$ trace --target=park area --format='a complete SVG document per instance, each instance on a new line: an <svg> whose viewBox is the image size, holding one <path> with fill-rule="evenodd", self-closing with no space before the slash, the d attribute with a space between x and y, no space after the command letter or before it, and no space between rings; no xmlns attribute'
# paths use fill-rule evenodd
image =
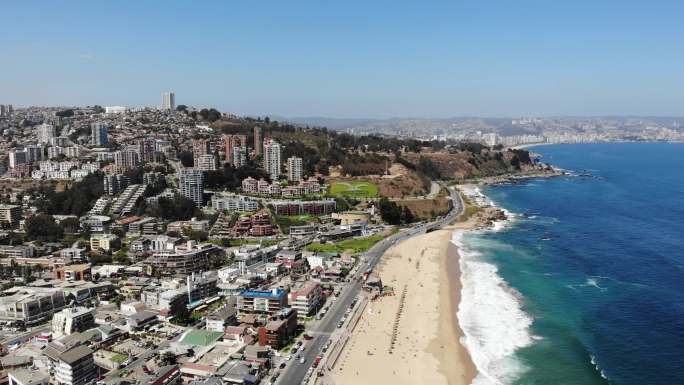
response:
<svg viewBox="0 0 684 385"><path fill-rule="evenodd" d="M312 243L305 247L307 251L320 252L333 252L340 253L349 250L355 253L365 252L376 243L386 237L382 234L377 234L368 237L356 238L341 241L337 243Z"/></svg>
<svg viewBox="0 0 684 385"><path fill-rule="evenodd" d="M372 183L364 181L336 181L338 182L333 182L330 188L330 195L339 197L358 198L370 198L377 197L378 193L378 186Z"/></svg>

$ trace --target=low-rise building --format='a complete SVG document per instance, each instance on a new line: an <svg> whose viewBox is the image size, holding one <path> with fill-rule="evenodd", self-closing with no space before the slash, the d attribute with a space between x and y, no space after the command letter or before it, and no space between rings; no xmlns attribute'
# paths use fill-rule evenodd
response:
<svg viewBox="0 0 684 385"><path fill-rule="evenodd" d="M287 306L287 294L285 290L278 288L279 289L266 290L246 290L240 293L238 297L237 305L238 311L246 313L275 314Z"/></svg>
<svg viewBox="0 0 684 385"><path fill-rule="evenodd" d="M289 306L292 308L297 310L299 317L306 317L315 313L320 307L323 301L322 289L320 284L316 282L306 282L300 289L293 291L289 294Z"/></svg>
<svg viewBox="0 0 684 385"><path fill-rule="evenodd" d="M94 326L95 322L94 313L94 309L91 309L83 307L76 307L74 308L66 308L54 314L52 320L52 329L53 337L57 338L64 335L70 335L77 332L82 332Z"/></svg>
<svg viewBox="0 0 684 385"><path fill-rule="evenodd" d="M67 265L57 269L55 273L58 280L69 281L89 281L92 279L92 275L91 268L90 264L75 264L73 265Z"/></svg>
<svg viewBox="0 0 684 385"><path fill-rule="evenodd" d="M114 249L118 249L120 245L119 238L114 234L92 234L90 240L90 246L91 250L100 250L109 251Z"/></svg>
<svg viewBox="0 0 684 385"><path fill-rule="evenodd" d="M258 341L260 346L269 346L275 349L280 349L286 346L292 339L295 335L298 323L297 318L298 310L291 308L282 309L274 315L274 319L269 321L265 326L259 327L258 332Z"/></svg>

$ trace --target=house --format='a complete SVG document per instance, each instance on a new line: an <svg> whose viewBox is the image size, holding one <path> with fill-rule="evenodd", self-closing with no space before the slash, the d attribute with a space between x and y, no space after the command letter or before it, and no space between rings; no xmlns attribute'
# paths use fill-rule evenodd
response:
<svg viewBox="0 0 684 385"><path fill-rule="evenodd" d="M213 313L212 313L205 318L206 322L206 329L212 331L223 332L227 326L237 325L237 308L233 305L226 305L220 309Z"/></svg>

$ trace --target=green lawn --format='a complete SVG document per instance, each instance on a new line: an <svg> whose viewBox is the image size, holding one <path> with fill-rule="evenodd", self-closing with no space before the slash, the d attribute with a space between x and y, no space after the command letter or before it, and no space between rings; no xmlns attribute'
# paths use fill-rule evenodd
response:
<svg viewBox="0 0 684 385"><path fill-rule="evenodd" d="M112 361L116 362L118 364L122 364L127 358L128 360L128 356L123 354L117 354L113 356L112 357Z"/></svg>
<svg viewBox="0 0 684 385"><path fill-rule="evenodd" d="M376 243L386 237L380 234L372 235L374 236L344 240L337 243L328 243L324 244L318 243L313 243L307 246L305 250L317 252L336 252L341 253L347 250L350 250L356 253L364 252L371 248Z"/></svg>
<svg viewBox="0 0 684 385"><path fill-rule="evenodd" d="M378 186L370 182L350 181L339 181L332 184L330 188L330 195L335 196L341 196L355 198L370 198L378 196Z"/></svg>

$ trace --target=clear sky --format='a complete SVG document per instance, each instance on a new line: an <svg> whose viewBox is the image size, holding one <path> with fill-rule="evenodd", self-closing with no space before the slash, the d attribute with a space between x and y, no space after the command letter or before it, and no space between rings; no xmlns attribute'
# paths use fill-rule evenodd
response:
<svg viewBox="0 0 684 385"><path fill-rule="evenodd" d="M684 0L590 0L352 1L264 1L21 1L5 1L0 8L0 102L18 105L159 105L161 91L174 90L178 104L213 106L223 111L253 115L350 117L425 117L554 115L684 115Z"/></svg>

